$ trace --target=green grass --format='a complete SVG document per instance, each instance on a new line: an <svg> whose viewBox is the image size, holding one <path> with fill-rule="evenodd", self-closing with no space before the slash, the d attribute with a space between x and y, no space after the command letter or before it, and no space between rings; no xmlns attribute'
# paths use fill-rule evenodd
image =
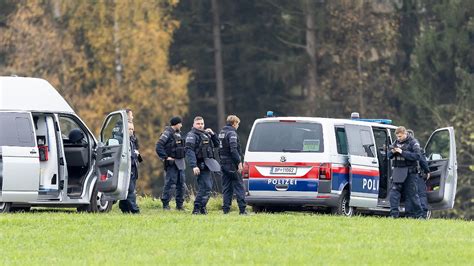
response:
<svg viewBox="0 0 474 266"><path fill-rule="evenodd" d="M161 210L161 201L148 198L140 200L142 215L122 215L116 205L110 214L92 214L71 212L67 210L53 211L38 210L30 213L15 213L0 216L0 264L19 264L23 265L38 264L108 264L248 264L341 264L404 265L413 264L440 265L444 264L467 265L474 262L474 223L469 221L435 219L426 221L402 219L396 220L377 217L355 217L349 218L309 213L254 214L245 217L237 215L236 211L224 217L219 210L220 200L215 199L210 202L210 214L206 216L190 216L191 204L186 205L188 209L185 213L175 211L165 212Z"/></svg>

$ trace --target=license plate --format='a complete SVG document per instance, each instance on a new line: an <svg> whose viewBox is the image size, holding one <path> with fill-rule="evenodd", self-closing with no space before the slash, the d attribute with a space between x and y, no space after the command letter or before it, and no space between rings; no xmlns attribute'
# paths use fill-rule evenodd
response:
<svg viewBox="0 0 474 266"><path fill-rule="evenodd" d="M272 167L270 173L270 174L274 174L291 175L295 175L297 172L297 168L295 167Z"/></svg>

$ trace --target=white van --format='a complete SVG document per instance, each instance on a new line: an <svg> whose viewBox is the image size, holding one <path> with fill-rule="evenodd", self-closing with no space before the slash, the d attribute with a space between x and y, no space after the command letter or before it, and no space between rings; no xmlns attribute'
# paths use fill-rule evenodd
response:
<svg viewBox="0 0 474 266"><path fill-rule="evenodd" d="M77 207L78 211L101 212L110 211L113 202L126 198L129 184L130 172L130 146L129 139L127 114L125 110L116 111L106 117L98 142L92 133L60 94L44 79L18 77L0 77L0 213L18 210L28 210L33 206L62 207Z"/></svg>
<svg viewBox="0 0 474 266"><path fill-rule="evenodd" d="M395 139L395 126L376 120L369 122L358 119L342 119L299 117L271 117L256 120L253 125L246 149L243 175L247 193L246 197L247 203L253 207L254 211L282 208L324 207L337 214L351 216L355 208L366 211L389 211L389 201L388 197L391 184L390 180L392 165L387 156L386 150ZM455 197L457 180L457 167L454 128L448 127L434 131L427 142L425 149L432 177L428 180L428 200L432 210L448 209L453 207Z"/></svg>

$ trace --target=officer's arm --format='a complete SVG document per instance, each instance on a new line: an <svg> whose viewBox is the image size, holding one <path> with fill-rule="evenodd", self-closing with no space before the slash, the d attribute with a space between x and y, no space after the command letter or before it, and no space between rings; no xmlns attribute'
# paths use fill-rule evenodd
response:
<svg viewBox="0 0 474 266"><path fill-rule="evenodd" d="M195 151L196 141L196 137L192 134L188 134L186 138L185 145L185 152L186 158L190 166L193 168L197 167L197 161Z"/></svg>
<svg viewBox="0 0 474 266"><path fill-rule="evenodd" d="M166 143L169 138L169 136L165 131L160 137L156 145L156 152L159 158L163 160L165 160L168 158L168 154L166 152L165 147Z"/></svg>
<svg viewBox="0 0 474 266"><path fill-rule="evenodd" d="M387 154L389 159L393 159L395 155L392 151L393 150L389 149Z"/></svg>
<svg viewBox="0 0 474 266"><path fill-rule="evenodd" d="M237 166L241 161L241 158L238 149L238 137L236 132L230 132L228 135L229 141L230 151L232 158L232 159Z"/></svg>
<svg viewBox="0 0 474 266"><path fill-rule="evenodd" d="M211 136L211 140L213 143L214 147L219 147L220 145L220 141L217 135L218 134L212 134Z"/></svg>
<svg viewBox="0 0 474 266"><path fill-rule="evenodd" d="M419 162L420 163L420 167L424 170L422 171L427 174L431 172L430 171L425 155L421 154Z"/></svg>
<svg viewBox="0 0 474 266"><path fill-rule="evenodd" d="M415 161L419 161L421 157L421 151L420 144L417 142L415 142L412 146L413 151L404 150L401 155L403 157L408 160Z"/></svg>

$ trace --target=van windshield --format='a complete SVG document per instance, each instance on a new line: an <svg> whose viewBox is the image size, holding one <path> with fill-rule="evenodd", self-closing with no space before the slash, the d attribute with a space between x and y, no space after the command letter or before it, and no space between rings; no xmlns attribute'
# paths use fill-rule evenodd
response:
<svg viewBox="0 0 474 266"><path fill-rule="evenodd" d="M324 152L324 144L321 124L317 123L301 122L284 122L276 121L274 122L263 122L256 124L250 139L249 151L260 152Z"/></svg>

